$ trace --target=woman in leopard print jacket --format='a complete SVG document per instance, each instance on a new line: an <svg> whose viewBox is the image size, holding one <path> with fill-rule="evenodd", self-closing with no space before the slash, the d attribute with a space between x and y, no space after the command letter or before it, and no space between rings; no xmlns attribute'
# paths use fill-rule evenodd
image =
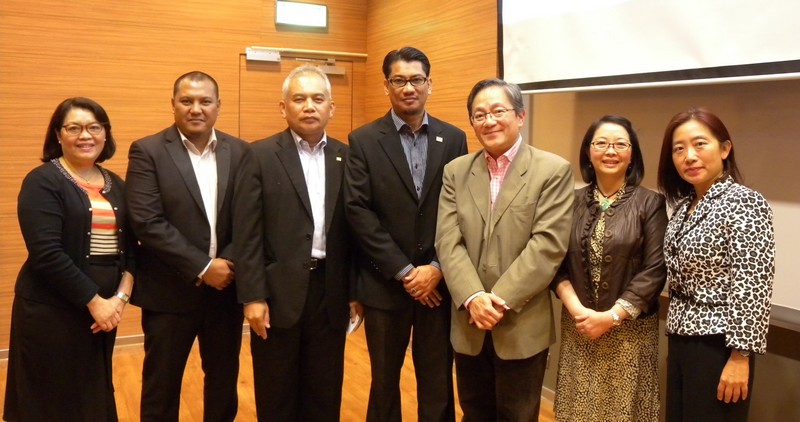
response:
<svg viewBox="0 0 800 422"><path fill-rule="evenodd" d="M747 420L749 405L748 397L753 378L753 353L765 354L773 282L775 245L771 209L762 195L738 183L741 178L735 162L733 144L726 128L717 116L705 109L691 109L673 116L665 131L660 160L658 184L675 211L667 227L664 244L664 255L667 266L670 300L667 320L668 348L667 420Z"/></svg>

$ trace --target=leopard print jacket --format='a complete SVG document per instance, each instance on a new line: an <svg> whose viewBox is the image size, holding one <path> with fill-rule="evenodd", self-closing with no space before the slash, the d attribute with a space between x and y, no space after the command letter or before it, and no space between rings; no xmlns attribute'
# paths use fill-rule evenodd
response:
<svg viewBox="0 0 800 422"><path fill-rule="evenodd" d="M667 266L670 297L666 333L689 336L724 334L727 347L763 354L766 350L766 340L773 287L775 248L772 210L762 195L733 181L730 176L719 179L698 203L693 213L688 213L689 205L694 198L690 196L678 204L666 230L664 245L664 255Z"/></svg>

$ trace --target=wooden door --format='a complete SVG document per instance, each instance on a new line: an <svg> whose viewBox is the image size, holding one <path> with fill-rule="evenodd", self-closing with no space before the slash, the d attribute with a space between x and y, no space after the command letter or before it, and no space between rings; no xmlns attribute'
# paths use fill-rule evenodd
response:
<svg viewBox="0 0 800 422"><path fill-rule="evenodd" d="M285 129L287 125L280 113L279 103L282 98L282 86L285 78L291 70L307 63L318 64L323 63L310 58L294 57L283 54L280 62L247 61L245 55L240 55L240 104L239 137L245 140L253 141L265 138ZM326 129L327 135L347 143L347 136L354 126L353 114L354 92L354 61L337 59L335 66L345 70L345 75L328 75L332 89L332 95L335 105L335 112ZM363 67L363 62L355 64L355 68Z"/></svg>

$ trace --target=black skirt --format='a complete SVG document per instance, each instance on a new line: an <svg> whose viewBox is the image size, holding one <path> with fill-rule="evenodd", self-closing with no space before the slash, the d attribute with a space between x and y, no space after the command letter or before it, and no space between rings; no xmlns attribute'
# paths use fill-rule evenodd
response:
<svg viewBox="0 0 800 422"><path fill-rule="evenodd" d="M10 421L118 421L112 379L112 357L116 331L93 333L90 328L94 321L86 307L64 307L42 303L17 296L13 301L4 419ZM89 259L89 276L100 288L98 295L108 298L114 294L120 279L120 270L116 260L110 256Z"/></svg>

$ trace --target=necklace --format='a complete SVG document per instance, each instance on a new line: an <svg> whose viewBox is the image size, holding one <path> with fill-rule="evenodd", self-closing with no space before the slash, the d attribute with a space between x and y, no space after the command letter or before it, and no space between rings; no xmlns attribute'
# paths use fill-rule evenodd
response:
<svg viewBox="0 0 800 422"><path fill-rule="evenodd" d="M73 175L81 179L87 184L91 184L91 180L94 175L94 165L90 171L91 172L88 178L87 178L82 175L71 166L67 160L62 157L61 156L60 161L69 171Z"/></svg>
<svg viewBox="0 0 800 422"><path fill-rule="evenodd" d="M618 198L623 194L627 183L623 183L620 188L613 193L608 195L606 195L602 192L597 184L595 185L596 199L600 202L601 210L604 212L610 207L613 201L611 198L615 196ZM602 200L597 197L602 195Z"/></svg>

